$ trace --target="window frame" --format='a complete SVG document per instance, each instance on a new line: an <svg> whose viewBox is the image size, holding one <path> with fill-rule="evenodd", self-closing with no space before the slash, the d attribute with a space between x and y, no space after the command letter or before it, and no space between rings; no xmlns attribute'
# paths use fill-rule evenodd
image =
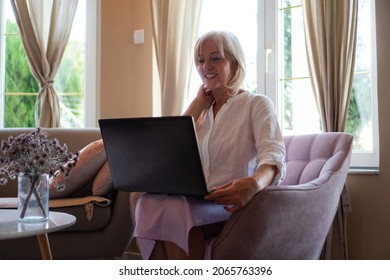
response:
<svg viewBox="0 0 390 280"><path fill-rule="evenodd" d="M4 74L5 68L5 64L3 64L3 61L5 61L5 36L2 35L5 33L5 25L3 24L4 18L4 0L0 0L0 95L1 93L0 100L0 127L4 127L4 115L3 111L4 97L3 93L5 92L5 78Z"/></svg>
<svg viewBox="0 0 390 280"><path fill-rule="evenodd" d="M99 95L98 92L97 79L99 72L99 68L100 62L98 54L98 37L99 25L98 23L100 19L99 15L100 13L100 0L94 1L86 1L86 49L85 66L85 107L85 127L96 127L97 123L97 100Z"/></svg>

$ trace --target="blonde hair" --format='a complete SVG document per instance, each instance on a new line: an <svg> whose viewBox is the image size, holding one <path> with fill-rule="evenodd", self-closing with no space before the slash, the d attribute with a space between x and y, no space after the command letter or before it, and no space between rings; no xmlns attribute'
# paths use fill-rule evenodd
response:
<svg viewBox="0 0 390 280"><path fill-rule="evenodd" d="M232 64L237 66L237 69L227 83L226 87L232 90L234 94L233 95L237 94L245 79L246 73L246 69L245 56L241 45L237 37L233 33L226 31L211 31L202 35L196 42L194 50L194 58L196 65L198 60L198 56L200 55L200 50L203 43L208 40L213 40L217 45L221 54L224 59L226 58L226 54L228 54L228 58Z"/></svg>

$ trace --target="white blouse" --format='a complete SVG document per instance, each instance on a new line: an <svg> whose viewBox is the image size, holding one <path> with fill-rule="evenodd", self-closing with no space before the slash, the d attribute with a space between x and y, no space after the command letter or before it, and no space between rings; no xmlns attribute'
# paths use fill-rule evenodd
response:
<svg viewBox="0 0 390 280"><path fill-rule="evenodd" d="M246 91L228 99L214 118L212 106L201 115L196 123L199 148L206 181L209 189L223 185L234 179L251 176L257 167L264 164L275 165L278 169L278 173L274 180L274 184L278 183L284 178L285 172L285 148L276 114L271 100L267 97L263 95L255 94Z"/></svg>

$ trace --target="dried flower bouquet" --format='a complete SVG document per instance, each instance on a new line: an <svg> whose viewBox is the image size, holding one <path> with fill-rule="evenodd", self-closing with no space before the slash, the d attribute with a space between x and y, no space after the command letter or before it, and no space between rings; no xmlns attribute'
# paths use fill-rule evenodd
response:
<svg viewBox="0 0 390 280"><path fill-rule="evenodd" d="M21 218L23 218L29 201L34 194L42 211L45 211L38 195L36 183L41 175L46 174L50 177L55 176L61 171L67 177L71 170L76 164L79 157L79 153L69 153L66 144L61 145L57 139L47 139L47 132L38 127L36 129L28 133L24 133L15 137L11 136L8 139L1 142L0 153L0 185L5 185L9 179L14 180L20 174L28 175L31 181L31 188L25 201L23 209L21 213ZM58 190L64 186L57 186Z"/></svg>

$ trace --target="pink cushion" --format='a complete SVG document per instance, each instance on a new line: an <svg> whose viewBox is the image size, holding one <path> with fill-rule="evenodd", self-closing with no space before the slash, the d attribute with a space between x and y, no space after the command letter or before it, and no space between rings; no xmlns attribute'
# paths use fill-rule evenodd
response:
<svg viewBox="0 0 390 280"><path fill-rule="evenodd" d="M92 194L96 196L103 196L107 194L113 190L113 185L110 171L108 161L106 161L100 169L94 179L92 187Z"/></svg>
<svg viewBox="0 0 390 280"><path fill-rule="evenodd" d="M92 182L98 172L106 160L106 156L103 143L101 139L93 142L84 147L82 150L80 150L79 160L76 165L71 171L68 177L65 177L63 173L61 173L56 177L51 179L50 190L50 198L57 198L66 197L76 192L87 185ZM61 191L57 191L55 188L55 184L63 184L65 188Z"/></svg>

